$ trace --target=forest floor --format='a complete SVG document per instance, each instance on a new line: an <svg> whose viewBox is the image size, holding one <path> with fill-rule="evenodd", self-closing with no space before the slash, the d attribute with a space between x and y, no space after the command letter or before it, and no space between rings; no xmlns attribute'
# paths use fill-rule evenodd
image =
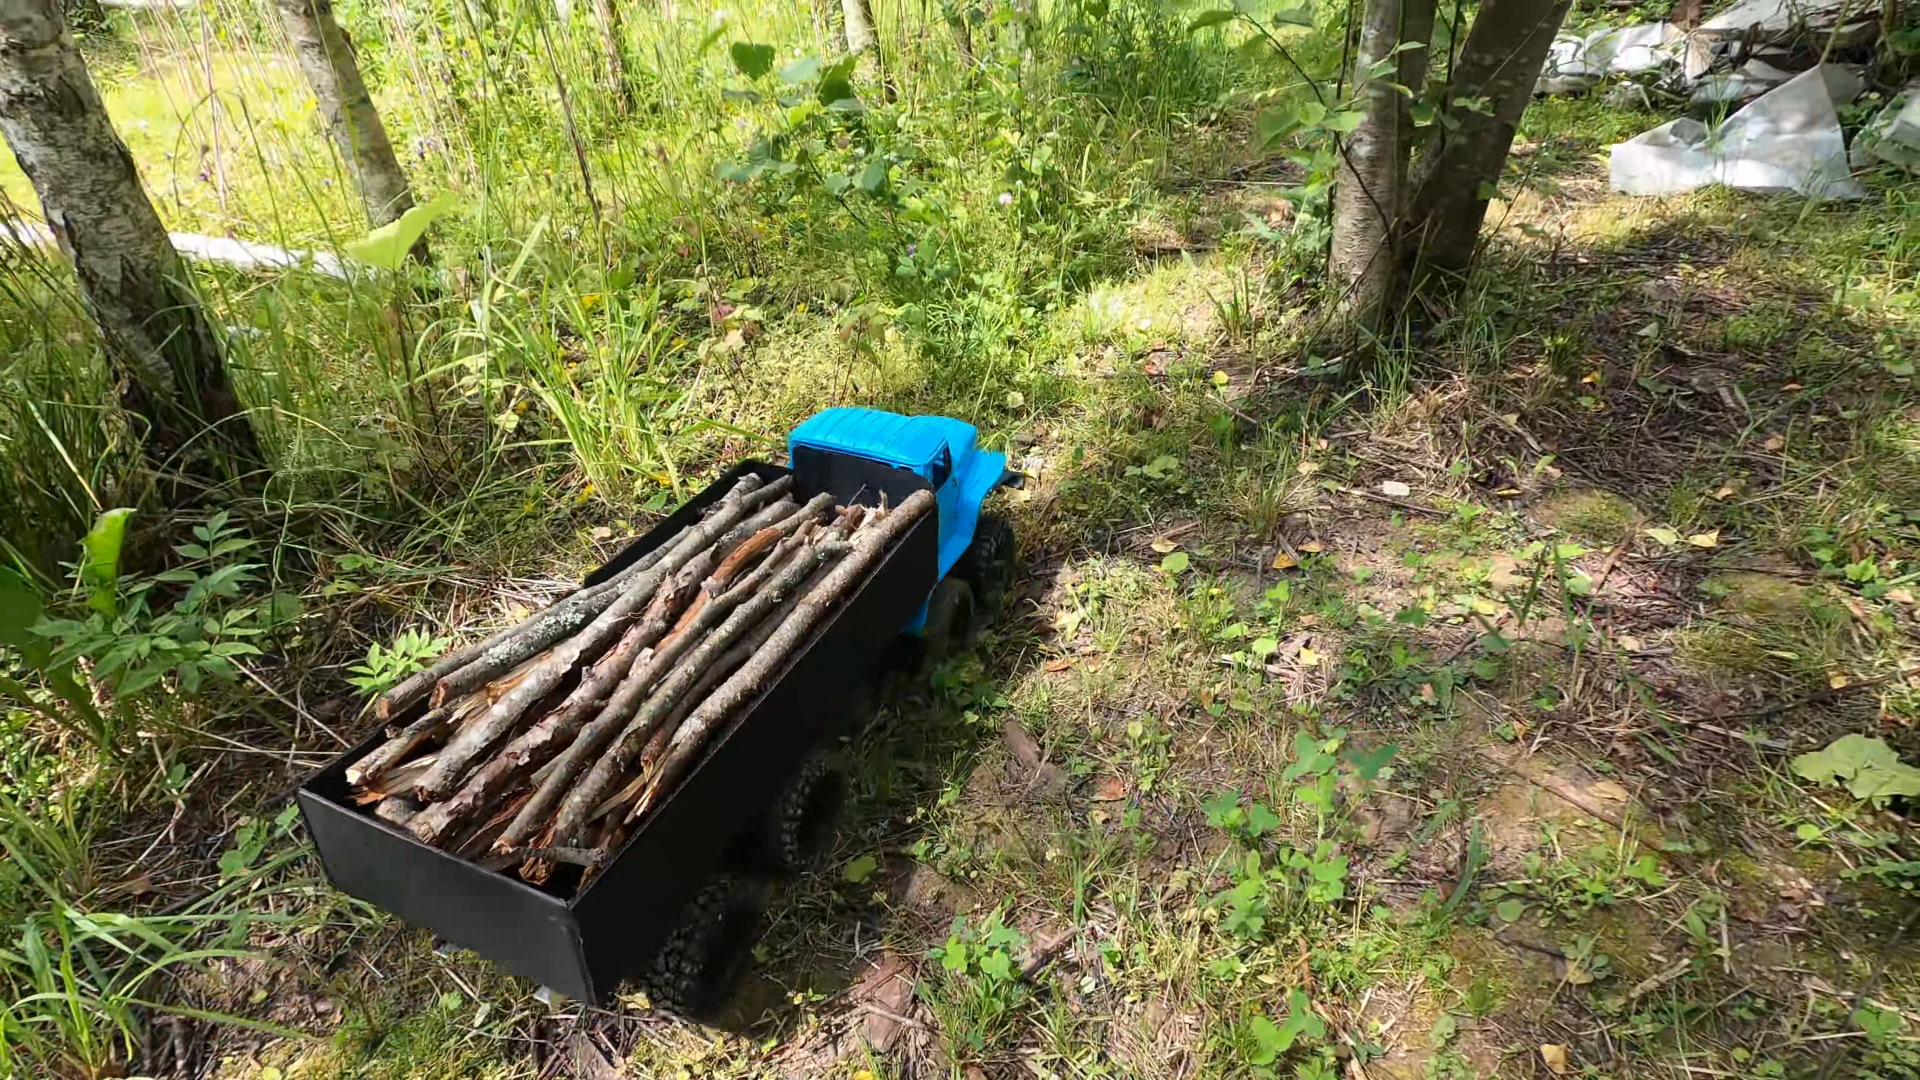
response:
<svg viewBox="0 0 1920 1080"><path fill-rule="evenodd" d="M356 589L310 582L308 651L265 673L260 709L290 725L298 751L272 751L237 728L202 748L165 798L96 845L90 872L118 902L192 895L228 871L222 853L275 864L225 908L250 952L179 979L192 1006L278 1029L163 1017L146 1052L155 1070L239 1080L575 1076L1032 1077L1916 1076L1920 1061L1920 837L1907 817L1796 775L1789 763L1850 733L1873 735L1920 761L1920 413L1910 383L1920 331L1909 212L1894 195L1841 206L1717 190L1655 202L1606 192L1604 147L1655 118L1557 101L1530 112L1517 154L1528 182L1489 216L1499 240L1447 333L1390 358L1359 390L1289 343L1321 317L1240 232L1248 215L1284 231L1289 211L1270 183L1237 179L1167 191L1137 216L1134 269L1089 288L1073 312L1083 344L1053 365L1058 404L986 433L1031 480L997 499L1021 538L1020 583L1000 623L921 695L885 702L842 751L852 795L826 864L783 890L727 1025L702 1027L653 1011L637 992L604 1010L536 997L534 987L327 888L285 797L306 769L364 730L324 637L375 617L394 630L423 614L453 629L536 603L645 524L574 510L566 553L530 555L527 543L437 554L431 599L420 566L366 557ZM850 402L830 365L782 364L777 331L740 363L792 407ZM977 401L919 402L967 416Z"/></svg>
<svg viewBox="0 0 1920 1080"><path fill-rule="evenodd" d="M1888 225L1870 210L1722 192L1656 203L1607 195L1597 155L1613 117L1573 105L1554 110L1597 133L1531 131L1518 153L1547 164L1533 190L1494 215L1512 241L1476 301L1503 356L1483 365L1462 333L1409 365L1397 392L1367 401L1260 347L1269 320L1296 317L1205 230L1272 199L1261 186L1222 187L1186 203L1190 225L1143 220L1139 269L1094 291L1129 324L1110 345L1071 359L1072 405L1006 434L1031 482L1004 504L1022 539L1021 586L1000 627L938 678L932 704L889 703L845 750L855 794L829 864L783 893L729 1031L654 1014L636 994L609 1011L535 1001L531 988L373 913L335 902L336 917L270 943L278 964L236 963L220 992L241 1011L331 1035L316 1041L220 1035L218 1077L527 1075L1184 1076L1298 1071L1301 1076L1901 1076L1920 1063L1920 961L1911 822L1795 777L1788 761L1850 732L1882 734L1911 755L1920 694L1912 562L1920 519L1920 421L1909 390L1911 280L1880 297L1835 296L1825 262Z"/></svg>

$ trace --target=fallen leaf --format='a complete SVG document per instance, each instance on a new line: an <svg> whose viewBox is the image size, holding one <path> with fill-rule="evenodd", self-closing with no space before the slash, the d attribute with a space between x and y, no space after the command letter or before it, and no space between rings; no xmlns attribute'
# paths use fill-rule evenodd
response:
<svg viewBox="0 0 1920 1080"><path fill-rule="evenodd" d="M1298 652L1298 661L1305 666L1316 666L1321 663L1321 654L1311 647L1303 646Z"/></svg>
<svg viewBox="0 0 1920 1080"><path fill-rule="evenodd" d="M1500 489L1495 492L1496 496L1503 498L1514 498L1518 497L1522 494L1521 489L1510 487Z"/></svg>
<svg viewBox="0 0 1920 1080"><path fill-rule="evenodd" d="M1886 599L1895 602L1910 605L1915 604L1915 597L1911 590L1903 587L1889 589L1884 595Z"/></svg>
<svg viewBox="0 0 1920 1080"><path fill-rule="evenodd" d="M1061 657L1044 663L1043 667L1046 672L1055 673L1070 669L1075 661L1069 657Z"/></svg>
<svg viewBox="0 0 1920 1080"><path fill-rule="evenodd" d="M1616 644L1624 650L1631 652L1641 651L1644 646L1642 640L1636 636L1622 634L1616 637Z"/></svg>
<svg viewBox="0 0 1920 1080"><path fill-rule="evenodd" d="M1556 1075L1566 1075L1569 1070L1567 1047L1559 1044L1542 1044L1538 1049L1543 1062L1548 1069Z"/></svg>
<svg viewBox="0 0 1920 1080"><path fill-rule="evenodd" d="M1128 791L1128 785L1124 779L1115 776L1103 777L1096 785L1092 797L1093 801L1104 802L1120 801L1126 798Z"/></svg>
<svg viewBox="0 0 1920 1080"><path fill-rule="evenodd" d="M1692 534L1687 537L1687 543L1693 546L1703 548L1712 548L1717 546L1719 538L1718 529L1705 532Z"/></svg>
<svg viewBox="0 0 1920 1080"><path fill-rule="evenodd" d="M1409 496L1411 492L1410 486L1400 481L1388 480L1381 482L1380 487L1382 494L1392 497L1401 498Z"/></svg>
<svg viewBox="0 0 1920 1080"><path fill-rule="evenodd" d="M1645 535L1659 543L1668 546L1673 546L1679 544L1681 538L1677 531L1671 528L1663 526L1653 526L1642 530Z"/></svg>
<svg viewBox="0 0 1920 1080"><path fill-rule="evenodd" d="M1286 570L1295 568L1298 564L1297 559L1285 550L1280 550L1274 557L1270 567L1275 570ZM1893 592L1889 592L1890 597Z"/></svg>
<svg viewBox="0 0 1920 1080"><path fill-rule="evenodd" d="M599 541L608 539L612 537L613 531L610 527L604 526L600 526L593 529L590 534L592 539Z"/></svg>
<svg viewBox="0 0 1920 1080"><path fill-rule="evenodd" d="M1770 451L1777 451L1781 450L1785 447L1786 443L1784 436L1778 433L1774 433L1767 438L1763 443L1763 449Z"/></svg>
<svg viewBox="0 0 1920 1080"><path fill-rule="evenodd" d="M1151 548L1154 552L1165 555L1177 549L1178 543L1171 539L1163 536L1154 538L1150 543Z"/></svg>
<svg viewBox="0 0 1920 1080"><path fill-rule="evenodd" d="M1309 553L1319 553L1325 550L1325 546L1322 542L1315 540L1309 540L1299 545L1299 550Z"/></svg>
<svg viewBox="0 0 1920 1080"><path fill-rule="evenodd" d="M1829 677L1828 682L1829 688L1837 690L1844 688L1849 684L1849 679L1845 674L1839 673L1835 673Z"/></svg>
<svg viewBox="0 0 1920 1080"><path fill-rule="evenodd" d="M1797 391L1803 389L1803 385L1796 382L1790 382L1781 387L1781 391Z"/></svg>
<svg viewBox="0 0 1920 1080"><path fill-rule="evenodd" d="M1724 484L1713 494L1716 500L1724 501L1738 492L1733 484Z"/></svg>
<svg viewBox="0 0 1920 1080"><path fill-rule="evenodd" d="M1309 475L1319 470L1321 466L1319 462L1304 460L1298 463L1296 467L1296 472L1301 476Z"/></svg>

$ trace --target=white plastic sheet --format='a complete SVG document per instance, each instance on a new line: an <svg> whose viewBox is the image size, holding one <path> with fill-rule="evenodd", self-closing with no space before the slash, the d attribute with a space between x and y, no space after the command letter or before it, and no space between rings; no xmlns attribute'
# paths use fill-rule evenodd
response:
<svg viewBox="0 0 1920 1080"><path fill-rule="evenodd" d="M1733 71L1709 75L1701 79L1690 96L1690 103L1697 105L1739 102L1758 96L1792 79L1795 73L1772 66L1761 59L1752 59Z"/></svg>
<svg viewBox="0 0 1920 1080"><path fill-rule="evenodd" d="M1661 68L1677 63L1675 43L1679 37L1679 32L1663 22L1598 30L1585 36L1563 35L1555 39L1536 85L1535 93L1552 94L1584 90L1607 74L1629 74Z"/></svg>
<svg viewBox="0 0 1920 1080"><path fill-rule="evenodd" d="M1689 117L1671 121L1610 149L1610 186L1628 194L1656 195L1675 194L1715 183L1748 190L1797 193L1816 199L1861 197L1866 193L1850 179L1845 142L1835 106L1858 95L1864 85L1856 74L1839 65L1819 65L1750 103L1715 129Z"/></svg>
<svg viewBox="0 0 1920 1080"><path fill-rule="evenodd" d="M1853 160L1856 165L1867 166L1879 161L1902 166L1910 170L1920 169L1920 88L1910 83L1908 88L1871 121L1856 138Z"/></svg>

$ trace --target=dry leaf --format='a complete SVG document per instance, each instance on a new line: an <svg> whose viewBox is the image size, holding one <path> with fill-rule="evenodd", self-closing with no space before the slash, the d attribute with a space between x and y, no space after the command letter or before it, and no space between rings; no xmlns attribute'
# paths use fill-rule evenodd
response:
<svg viewBox="0 0 1920 1080"><path fill-rule="evenodd" d="M1889 589L1884 595L1886 599L1893 602L1910 605L1915 604L1915 597L1911 590L1903 587Z"/></svg>
<svg viewBox="0 0 1920 1080"><path fill-rule="evenodd" d="M1060 657L1045 663L1043 667L1046 672L1055 673L1070 669L1075 661L1069 657Z"/></svg>
<svg viewBox="0 0 1920 1080"><path fill-rule="evenodd" d="M1837 690L1844 688L1849 684L1849 679L1845 674L1835 673L1829 677L1828 682L1829 688Z"/></svg>
<svg viewBox="0 0 1920 1080"><path fill-rule="evenodd" d="M1556 1075L1566 1075L1569 1070L1567 1047L1559 1044L1542 1044L1538 1049L1543 1062L1550 1071Z"/></svg>
<svg viewBox="0 0 1920 1080"><path fill-rule="evenodd" d="M1149 544L1153 551L1160 554L1167 554L1175 550L1178 546L1177 542L1164 536L1154 538Z"/></svg>
<svg viewBox="0 0 1920 1080"><path fill-rule="evenodd" d="M1777 451L1781 450L1785 447L1786 443L1784 436L1778 433L1773 433L1763 443L1763 449L1770 451Z"/></svg>
<svg viewBox="0 0 1920 1080"><path fill-rule="evenodd" d="M1640 638L1630 635L1623 634L1616 637L1616 643L1621 649L1632 652L1641 651L1644 646Z"/></svg>
<svg viewBox="0 0 1920 1080"><path fill-rule="evenodd" d="M1274 557L1270 567L1275 570L1287 570L1297 567L1298 563L1296 558L1285 550L1280 550ZM1891 592L1887 595L1891 596Z"/></svg>
<svg viewBox="0 0 1920 1080"><path fill-rule="evenodd" d="M1510 487L1500 489L1495 492L1496 496L1504 498L1514 498L1518 497L1522 494L1521 489Z"/></svg>
<svg viewBox="0 0 1920 1080"><path fill-rule="evenodd" d="M1781 387L1781 391L1795 391L1803 389L1802 384L1795 382L1789 382Z"/></svg>
<svg viewBox="0 0 1920 1080"><path fill-rule="evenodd" d="M1322 542L1315 540L1309 540L1299 545L1299 550L1310 553L1319 553L1325 550L1325 546Z"/></svg>
<svg viewBox="0 0 1920 1080"><path fill-rule="evenodd" d="M1296 467L1296 472L1301 476L1309 475L1319 470L1321 466L1319 462L1304 460L1298 463Z"/></svg>
<svg viewBox="0 0 1920 1080"><path fill-rule="evenodd" d="M613 530L609 527L605 526L601 526L593 528L590 534L591 538L597 541L601 541L611 538L613 534Z"/></svg>
<svg viewBox="0 0 1920 1080"><path fill-rule="evenodd" d="M1125 780L1119 777L1110 776L1102 778L1096 785L1092 797L1093 801L1104 802L1120 801L1126 798L1128 791L1128 786Z"/></svg>
<svg viewBox="0 0 1920 1080"><path fill-rule="evenodd" d="M1712 548L1717 546L1719 538L1718 530L1709 531L1693 534L1687 537L1688 544L1702 548Z"/></svg>
<svg viewBox="0 0 1920 1080"><path fill-rule="evenodd" d="M1723 484L1715 493L1714 497L1717 500L1723 501L1737 493L1735 486L1731 484Z"/></svg>
<svg viewBox="0 0 1920 1080"><path fill-rule="evenodd" d="M1304 646L1299 650L1298 657L1299 663L1305 666L1316 666L1321 663L1322 657L1316 650L1310 647Z"/></svg>
<svg viewBox="0 0 1920 1080"><path fill-rule="evenodd" d="M1401 498L1409 496L1411 492L1410 486L1400 481L1388 480L1381 482L1380 487L1382 494L1392 497Z"/></svg>

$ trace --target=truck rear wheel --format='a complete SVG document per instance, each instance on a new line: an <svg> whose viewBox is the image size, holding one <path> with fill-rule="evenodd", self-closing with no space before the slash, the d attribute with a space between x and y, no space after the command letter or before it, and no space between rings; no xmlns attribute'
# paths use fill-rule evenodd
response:
<svg viewBox="0 0 1920 1080"><path fill-rule="evenodd" d="M757 839L756 869L783 876L801 873L814 868L828 845L845 792L845 780L834 767L825 749L809 754L770 809Z"/></svg>
<svg viewBox="0 0 1920 1080"><path fill-rule="evenodd" d="M751 963L752 950L762 928L765 905L764 891L731 875L719 875L708 881L683 909L680 920L657 955L652 971L641 983L655 1006L691 1019L702 1020L718 1015Z"/></svg>

